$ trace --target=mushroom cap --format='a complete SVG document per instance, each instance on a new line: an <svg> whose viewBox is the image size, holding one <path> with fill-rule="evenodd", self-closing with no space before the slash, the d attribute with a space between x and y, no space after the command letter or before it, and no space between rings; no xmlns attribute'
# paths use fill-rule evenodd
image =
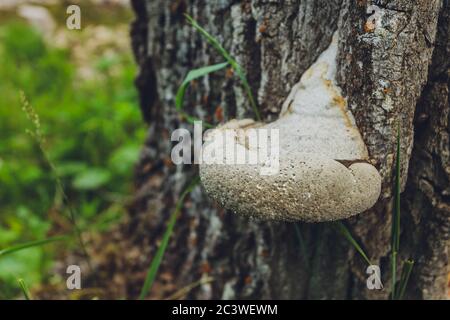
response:
<svg viewBox="0 0 450 320"><path fill-rule="evenodd" d="M354 130L347 131L347 139L337 139L333 136L328 138L329 132L333 132L333 125L328 131L318 128L320 121L310 121L297 115L291 115L282 118L268 125L260 126L256 129L279 129L279 166L276 174L262 175L260 170L269 164L262 162L251 164L226 164L229 156L224 151L222 164L206 163L200 164L200 176L204 187L208 194L226 208L238 213L263 219L317 222L344 219L366 210L374 205L381 193L381 178L376 168L363 159L367 153L364 144L354 142ZM246 128L243 132L238 129L231 129L236 132L237 142L233 156L235 160L238 154L243 154L258 153L258 148L248 144L248 134L251 128L246 120ZM308 121L310 125L304 127L308 134L306 134L292 123L301 124ZM226 125L216 130L219 138L222 132L230 129L230 125ZM272 138L269 130L268 141ZM319 129L321 134L313 134ZM236 122L231 122L233 128Z"/></svg>
<svg viewBox="0 0 450 320"><path fill-rule="evenodd" d="M268 124L256 123L248 119L231 121L213 131L205 145L203 157L210 143L215 143L214 137L221 137L226 130L231 130L237 143L233 154L223 152L223 163L238 156L259 155L260 147L248 143L253 133L252 129L267 129L269 144L279 148L267 159L276 159L279 166L276 174L266 175L261 174L263 168L274 164L261 161L255 164L224 164L205 162L200 165L200 177L207 193L226 208L238 213L264 219L317 222L344 219L369 209L376 203L381 191L381 178L376 168L368 162L368 152L351 113L347 107L347 103L335 81L336 68L337 38L335 35L330 46L305 73L298 84L294 86L283 107L278 120Z"/></svg>
<svg viewBox="0 0 450 320"><path fill-rule="evenodd" d="M208 194L226 208L238 213L263 219L287 220L292 221L297 220L315 222L335 220L347 218L368 209L374 205L378 198L381 190L381 180L377 170L371 165L367 163L353 163L347 168L344 164L326 157L315 154L293 154L280 159L279 175L260 175L259 165L200 165L200 176L204 187Z"/></svg>

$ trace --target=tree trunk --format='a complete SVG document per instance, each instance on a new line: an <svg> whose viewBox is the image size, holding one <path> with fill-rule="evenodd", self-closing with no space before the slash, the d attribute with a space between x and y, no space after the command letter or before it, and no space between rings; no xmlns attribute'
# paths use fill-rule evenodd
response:
<svg viewBox="0 0 450 320"><path fill-rule="evenodd" d="M327 223L311 224L254 221L225 211L208 199L199 185L186 201L150 296L162 298L209 275L214 281L196 286L187 293L186 298L327 299L386 299L391 289L389 263L397 126L401 134L401 165L402 199L400 261L410 258L416 261L407 292L407 298L445 298L447 287L450 210L449 114L450 36L450 4L441 0L381 0L372 2L364 0L298 0L192 1L134 0L133 5L137 16L131 30L133 47L140 70L136 81L143 115L150 128L136 172L136 195L127 221L113 237L125 250L114 256L113 285L119 295L137 296L170 214L185 186L199 169L194 165L174 166L170 160L170 133L178 127L192 128L175 111L174 94L189 69L221 62L225 60L186 22L182 13L187 12L224 45L244 68L264 119L275 120L285 98L303 73L328 46L335 31L339 32L338 79L374 162L383 177L382 195L374 208L344 222L374 263L381 267L384 290L368 290L366 284L366 264L350 244ZM197 80L187 92L185 106L189 113L210 122L219 123L223 109L225 119L253 116L250 105L237 77L218 72ZM372 3L379 7L381 25L375 28L370 24L371 14L366 11ZM122 273L127 273L127 282L118 277Z"/></svg>

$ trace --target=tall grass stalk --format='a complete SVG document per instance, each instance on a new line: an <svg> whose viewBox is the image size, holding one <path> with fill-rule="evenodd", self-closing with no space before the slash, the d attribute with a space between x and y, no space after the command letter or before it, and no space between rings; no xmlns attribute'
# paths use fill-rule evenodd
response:
<svg viewBox="0 0 450 320"><path fill-rule="evenodd" d="M210 73L218 71L224 68L230 64L228 62L224 62L219 64L208 66L193 70L189 71L186 77L183 81L177 92L175 101L176 103L176 110L180 113L192 124L200 119L188 115L182 110L185 92L190 82L196 79L204 76ZM208 123L203 123L207 128L211 128L214 126Z"/></svg>
<svg viewBox="0 0 450 320"><path fill-rule="evenodd" d="M32 124L35 130L27 130L27 133L34 139L38 146L55 179L56 187L56 192L60 194L62 197L64 205L68 208L69 214L68 219L71 223L83 254L91 271L93 270L85 244L81 234L81 231L77 223L76 214L70 202L61 179L53 162L44 146L46 141L41 129L41 125L39 116L26 97L25 93L21 90L20 95L23 111Z"/></svg>
<svg viewBox="0 0 450 320"><path fill-rule="evenodd" d="M23 279L19 279L17 280L19 284L19 285L24 296L26 300L32 300L32 297L30 292L28 288L28 287Z"/></svg>
<svg viewBox="0 0 450 320"><path fill-rule="evenodd" d="M189 15L185 14L187 20L201 35L205 37L210 44L222 55L239 77L255 114L256 119L261 122L261 117L259 112L258 107L252 93L251 89L244 71L235 59L231 55L227 50L225 50L218 40L203 28Z"/></svg>
<svg viewBox="0 0 450 320"><path fill-rule="evenodd" d="M142 300L147 296L153 284L157 274L159 268L166 250L176 222L182 209L185 197L198 185L200 181L199 177L195 177L192 181L188 186L182 193L176 204L175 208L171 214L165 231L160 245L148 269L145 281L140 294L139 299Z"/></svg>
<svg viewBox="0 0 450 320"><path fill-rule="evenodd" d="M367 263L368 265L372 265L371 261L370 260L362 248L354 238L349 230L342 222L338 221L333 223L334 226L347 240L357 251L361 256Z"/></svg>
<svg viewBox="0 0 450 320"><path fill-rule="evenodd" d="M396 294L397 299L402 300L405 293L407 285L413 268L414 262L413 260L406 260L404 264L402 271L401 277Z"/></svg>
<svg viewBox="0 0 450 320"><path fill-rule="evenodd" d="M13 246L0 250L0 258L6 255L14 253L18 251L19 251L33 247L42 246L53 242L65 240L67 238L64 236L57 236L59 237L54 237L41 240L32 241Z"/></svg>
<svg viewBox="0 0 450 320"><path fill-rule="evenodd" d="M400 175L401 156L400 147L400 128L398 124L397 131L397 137L396 160L395 183L394 207L392 220L391 241L391 273L392 281L391 298L396 300L397 296L396 292L397 274L397 259L400 243L400 192L401 194Z"/></svg>

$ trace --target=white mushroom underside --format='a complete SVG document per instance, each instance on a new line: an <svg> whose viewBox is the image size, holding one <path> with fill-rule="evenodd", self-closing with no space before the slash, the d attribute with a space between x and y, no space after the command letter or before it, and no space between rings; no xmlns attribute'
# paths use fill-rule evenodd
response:
<svg viewBox="0 0 450 320"><path fill-rule="evenodd" d="M260 165L236 165L200 164L200 176L207 193L225 207L238 213L265 219L315 221L314 222L343 219L364 211L372 207L379 197L381 186L381 179L376 168L369 164L361 161L351 164L348 168L338 160L368 160L368 152L340 90L335 81L336 67L337 37L335 36L329 47L305 73L298 84L294 86L284 104L278 120L258 128L279 129L280 154L279 159L280 168L278 174L266 176L260 174ZM249 128L248 121L232 121L218 129L237 128L241 122L246 124L245 129ZM239 139L241 144L245 146L245 139Z"/></svg>

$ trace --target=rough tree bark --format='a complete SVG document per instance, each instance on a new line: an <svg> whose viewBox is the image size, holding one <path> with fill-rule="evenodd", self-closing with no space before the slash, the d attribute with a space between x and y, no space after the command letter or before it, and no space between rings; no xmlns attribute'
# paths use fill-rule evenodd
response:
<svg viewBox="0 0 450 320"><path fill-rule="evenodd" d="M114 237L124 250L109 260L116 268L103 270L113 282L118 295L137 295L170 213L186 183L197 173L195 166L175 167L170 163L170 133L181 126L192 130L174 110L174 94L188 70L224 60L184 20L183 13L187 12L219 39L245 69L265 120L274 120L287 94L303 73L329 44L334 31L339 31L338 81L344 92L370 153L383 177L382 196L373 209L345 222L373 261L381 267L384 290L368 290L366 284L365 263L349 244L328 224L299 224L301 242L292 223L254 221L226 212L208 199L198 186L191 195L178 221L151 297L166 297L174 291L197 281L206 273L215 279L188 292L187 298L385 299L390 290L389 253L397 122L400 126L402 161L402 225L400 259L413 258L416 262L407 294L409 298L446 298L450 216L449 90L450 60L450 6L443 0L294 0L192 1L134 0L133 5L137 16L131 30L133 47L140 70L136 81L143 115L150 127L136 172L136 195L127 220ZM236 77L219 73L198 80L188 92L185 106L192 114L218 124L223 109L225 119L252 116L251 108ZM380 8L381 25L374 30L367 22L371 15L366 10L373 3ZM118 277L127 272L127 282Z"/></svg>

